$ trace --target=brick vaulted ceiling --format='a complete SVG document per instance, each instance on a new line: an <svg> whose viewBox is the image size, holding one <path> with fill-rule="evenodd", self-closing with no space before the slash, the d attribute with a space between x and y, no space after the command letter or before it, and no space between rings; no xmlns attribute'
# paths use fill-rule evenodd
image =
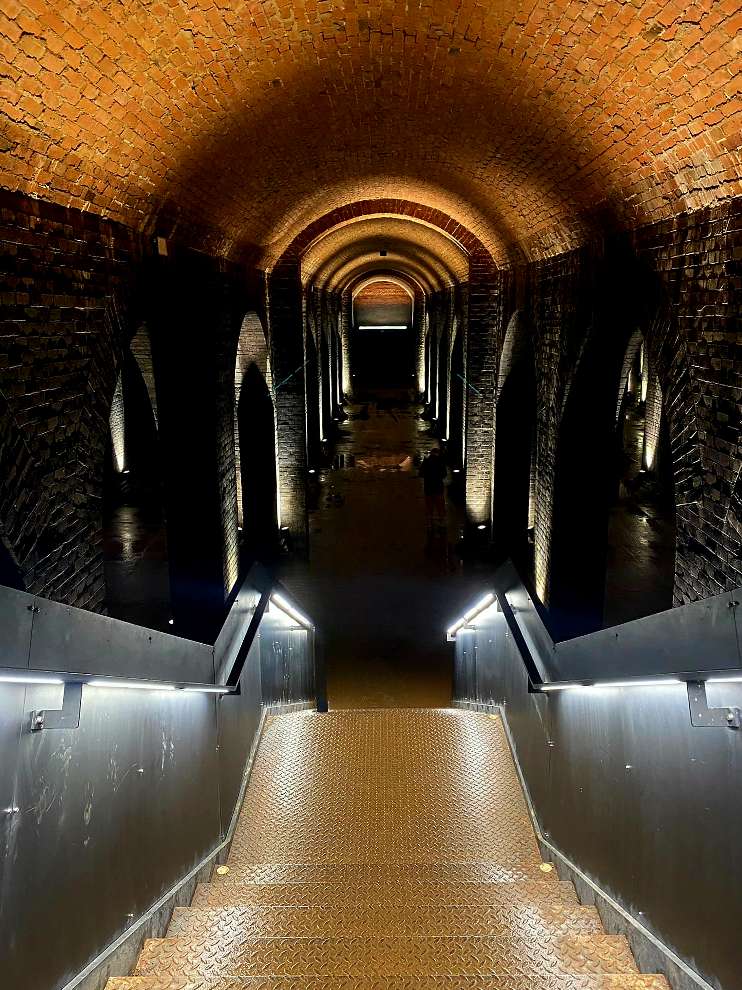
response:
<svg viewBox="0 0 742 990"><path fill-rule="evenodd" d="M166 228L211 250L269 259L315 218L356 200L395 197L439 209L475 233L501 263L514 255L538 256L574 245L597 225L633 226L740 194L739 41L742 23L738 0L593 0L424 0L351 0L343 4L312 0L4 0L0 17L4 65L0 103L2 185L68 205L94 210L148 232Z"/></svg>

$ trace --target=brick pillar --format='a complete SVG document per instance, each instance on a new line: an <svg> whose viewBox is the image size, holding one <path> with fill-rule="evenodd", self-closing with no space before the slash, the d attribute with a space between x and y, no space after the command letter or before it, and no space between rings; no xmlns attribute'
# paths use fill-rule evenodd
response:
<svg viewBox="0 0 742 990"><path fill-rule="evenodd" d="M662 407L662 393L658 376L645 358L645 363L647 367L647 385L645 407L645 422L642 457L642 467L648 471L655 470L659 441Z"/></svg>
<svg viewBox="0 0 742 990"><path fill-rule="evenodd" d="M471 256L468 289L468 318L465 374L467 387L465 452L466 456L466 510L469 523L477 526L485 523L491 531L492 512L496 382L498 357L502 335L502 277L489 256L477 254Z"/></svg>
<svg viewBox="0 0 742 990"><path fill-rule="evenodd" d="M425 318L426 306L425 297L422 292L416 290L414 304L413 330L416 350L416 389L419 394L424 395L426 387L426 336L425 332L426 324Z"/></svg>
<svg viewBox="0 0 742 990"><path fill-rule="evenodd" d="M343 293L340 312L339 329L341 356L341 390L348 398L352 398L352 382L350 368L350 336L352 324L352 306L351 293L347 291Z"/></svg>
<svg viewBox="0 0 742 990"><path fill-rule="evenodd" d="M212 259L183 253L174 257L153 259L149 289L149 322L157 383L172 605L177 633L205 640L214 635L223 620L224 602L237 575L237 501L234 450L234 365L242 312L229 277Z"/></svg>
<svg viewBox="0 0 742 990"><path fill-rule="evenodd" d="M278 494L280 526L288 528L295 550L305 553L308 545L308 526L306 502L306 427L305 356L300 269L299 261L288 260L278 264L268 277L268 312L272 358L274 368L278 463L279 467Z"/></svg>

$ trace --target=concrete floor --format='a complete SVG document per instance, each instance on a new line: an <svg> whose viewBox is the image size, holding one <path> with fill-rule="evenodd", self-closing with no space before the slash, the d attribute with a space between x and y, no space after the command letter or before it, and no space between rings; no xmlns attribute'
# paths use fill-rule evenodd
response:
<svg viewBox="0 0 742 990"><path fill-rule="evenodd" d="M450 704L453 647L445 641L445 630L487 581L483 574L465 573L455 549L462 525L461 511L448 500L447 531L430 539L426 534L422 480L413 461L428 452L433 442L427 424L419 419L420 407L406 403L404 390L377 391L378 402L370 402L368 420L352 419L342 425L342 436L336 447L339 462L351 465L319 472L319 506L310 513L310 561L284 565L280 576L324 632L330 706L336 708L371 707L436 707ZM357 414L362 406L354 405L348 411Z"/></svg>

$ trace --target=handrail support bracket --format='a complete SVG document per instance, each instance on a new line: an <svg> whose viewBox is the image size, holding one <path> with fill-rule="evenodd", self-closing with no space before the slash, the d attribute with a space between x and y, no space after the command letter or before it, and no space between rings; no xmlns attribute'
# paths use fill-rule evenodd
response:
<svg viewBox="0 0 742 990"><path fill-rule="evenodd" d="M67 681L64 683L62 708L57 710L36 710L31 712L31 731L36 732L46 729L78 729L80 722L83 683L79 681Z"/></svg>
<svg viewBox="0 0 742 990"><path fill-rule="evenodd" d="M710 708L707 699L705 681L689 680L687 684L687 689L691 723L695 727L725 727L738 730L742 727L742 710L737 707L728 707Z"/></svg>

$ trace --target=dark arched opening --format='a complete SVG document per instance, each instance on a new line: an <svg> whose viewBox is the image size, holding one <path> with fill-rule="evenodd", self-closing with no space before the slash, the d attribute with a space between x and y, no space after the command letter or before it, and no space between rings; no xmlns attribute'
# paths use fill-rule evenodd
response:
<svg viewBox="0 0 742 990"><path fill-rule="evenodd" d="M278 543L276 481L276 453L274 409L269 389L260 371L254 363L246 369L241 388L237 411L242 487L244 547L248 559L270 560L276 554Z"/></svg>
<svg viewBox="0 0 742 990"><path fill-rule="evenodd" d="M330 349L328 345L327 335L324 329L320 328L319 335L319 361L321 390L320 394L321 410L321 423L322 441L328 439L331 433L332 419L332 394Z"/></svg>
<svg viewBox="0 0 742 990"><path fill-rule="evenodd" d="M561 639L577 636L602 628L606 572L608 521L615 480L615 401L626 343L617 332L592 333L586 344L568 391L560 423L554 466L553 504L551 518L548 588L548 605L554 634Z"/></svg>
<svg viewBox="0 0 742 990"><path fill-rule="evenodd" d="M163 485L159 436L151 400L139 366L128 351L123 360L112 404L103 485L103 540L107 611L112 616L152 628L167 629L171 615L166 526L163 504Z"/></svg>
<svg viewBox="0 0 742 990"><path fill-rule="evenodd" d="M463 336L458 321L454 321L453 331L455 335L451 355L450 400L448 452L449 462L454 471L463 467L464 455L464 356Z"/></svg>
<svg viewBox="0 0 742 990"><path fill-rule="evenodd" d="M533 582L533 549L531 539L530 520L531 483L533 452L535 441L536 390L533 359L530 350L516 363L507 376L497 400L495 446L493 521L495 549L499 557L512 559L524 580Z"/></svg>
<svg viewBox="0 0 742 990"><path fill-rule="evenodd" d="M321 453L321 447L319 385L319 374L317 350L312 330L309 326L306 332L305 377L306 399L307 447L307 460L310 468L316 467L320 461Z"/></svg>
<svg viewBox="0 0 742 990"><path fill-rule="evenodd" d="M621 383L622 390L616 432L615 480L608 532L608 552L605 591L604 624L610 626L671 608L673 600L676 531L672 457L669 432L659 381L650 366L645 344L640 340L627 355L626 370Z"/></svg>

